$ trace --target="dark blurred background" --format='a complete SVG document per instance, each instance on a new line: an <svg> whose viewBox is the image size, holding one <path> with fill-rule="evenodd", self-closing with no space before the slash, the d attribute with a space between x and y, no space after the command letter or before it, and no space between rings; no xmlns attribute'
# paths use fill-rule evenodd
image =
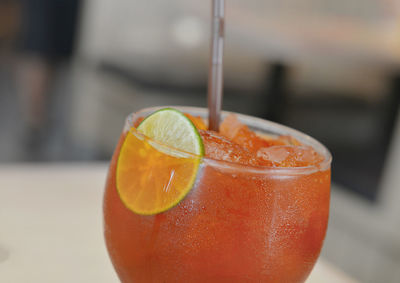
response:
<svg viewBox="0 0 400 283"><path fill-rule="evenodd" d="M296 128L318 139L330 149L334 157L333 170L332 220L324 255L363 282L396 282L395 267L400 265L399 222L396 201L400 201L398 172L400 172L398 111L400 98L400 8L397 0L362 0L340 1L316 0L286 1L258 0L244 1L232 0L227 2L224 109L258 116ZM206 106L206 98L210 21L210 4L206 1L173 0L169 1L121 0L111 1L47 0L0 0L0 162L109 161L127 114L147 106L164 105ZM367 235L363 244L354 250L360 234Z"/></svg>

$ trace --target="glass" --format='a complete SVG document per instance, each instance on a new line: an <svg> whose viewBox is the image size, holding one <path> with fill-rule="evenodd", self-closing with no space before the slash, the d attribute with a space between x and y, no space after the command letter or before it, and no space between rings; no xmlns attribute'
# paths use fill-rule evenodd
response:
<svg viewBox="0 0 400 283"><path fill-rule="evenodd" d="M127 118L125 127L110 164L104 199L104 230L106 243L110 257L120 279L123 283L134 282L304 282L311 271L319 255L327 228L330 194L330 172L331 156L328 150L316 140L300 132L275 123L244 115L236 114L239 120L257 132L273 135L290 135L306 145L311 146L325 158L321 163L312 166L291 168L253 167L204 158L194 186L189 193L178 205L163 213L150 216L138 215L127 209L121 201L116 190L116 165L121 145L127 133L136 134L133 124L138 119L146 116L161 108L148 108L131 115ZM188 107L174 107L194 116L208 117L207 109ZM184 153L182 158L194 158ZM222 117L226 116L228 112L223 112ZM134 171L131 178L135 178Z"/></svg>

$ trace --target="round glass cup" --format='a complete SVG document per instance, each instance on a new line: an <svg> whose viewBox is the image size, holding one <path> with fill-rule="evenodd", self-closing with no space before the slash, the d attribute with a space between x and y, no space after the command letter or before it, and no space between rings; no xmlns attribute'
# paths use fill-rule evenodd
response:
<svg viewBox="0 0 400 283"><path fill-rule="evenodd" d="M128 116L120 141L115 151L110 165L104 198L104 231L107 248L112 262L121 281L125 283L132 282L304 282L311 271L319 255L325 236L329 214L331 154L323 145L314 139L298 131L272 122L249 116L235 113L240 121L259 133L278 136L289 135L318 152L324 159L320 162L311 166L290 168L248 166L203 157L195 184L186 197L174 207L162 213L149 216L138 215L125 207L118 195L116 187L116 166L121 146L128 132L141 136L134 128L135 121L165 107L154 107L144 109ZM207 108L173 107L191 115L206 118L208 115ZM170 148L184 158L199 158L189 153ZM223 111L222 118L231 113ZM138 177L133 170L132 178ZM150 140L143 139L143 142L155 142Z"/></svg>

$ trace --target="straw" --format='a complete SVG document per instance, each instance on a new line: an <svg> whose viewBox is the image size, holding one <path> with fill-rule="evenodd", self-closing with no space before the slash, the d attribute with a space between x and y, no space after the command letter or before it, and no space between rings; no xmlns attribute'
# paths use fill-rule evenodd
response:
<svg viewBox="0 0 400 283"><path fill-rule="evenodd" d="M224 0L212 0L212 29L211 52L209 67L208 96L209 122L209 130L219 131L220 114L222 102L223 76L223 56L224 34L224 13L225 7Z"/></svg>

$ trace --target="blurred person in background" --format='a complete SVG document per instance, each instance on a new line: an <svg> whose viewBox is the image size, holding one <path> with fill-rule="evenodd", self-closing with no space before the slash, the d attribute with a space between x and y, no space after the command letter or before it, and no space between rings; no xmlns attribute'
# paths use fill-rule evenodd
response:
<svg viewBox="0 0 400 283"><path fill-rule="evenodd" d="M0 0L0 53L1 59L4 59L4 53L5 49L9 48L9 47L15 39L15 34L17 34L19 26L19 8L18 1L14 0Z"/></svg>
<svg viewBox="0 0 400 283"><path fill-rule="evenodd" d="M25 126L25 138L28 151L40 151L40 148L44 143L48 133L49 124L50 100L53 86L60 68L71 59L74 49L79 6L79 0L20 0L21 16L21 24L20 37L18 41L18 49L20 53L17 61L16 76L17 89L19 93L22 116Z"/></svg>

